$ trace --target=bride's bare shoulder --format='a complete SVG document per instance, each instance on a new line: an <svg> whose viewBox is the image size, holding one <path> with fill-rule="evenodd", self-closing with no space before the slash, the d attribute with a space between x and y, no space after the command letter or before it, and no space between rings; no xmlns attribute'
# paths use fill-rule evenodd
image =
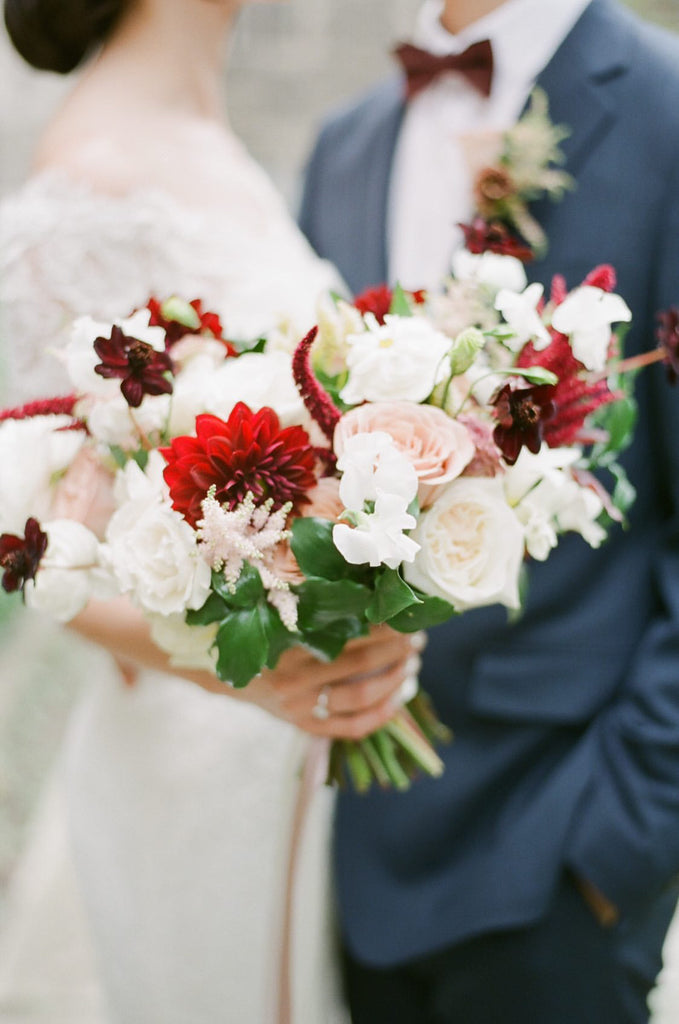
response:
<svg viewBox="0 0 679 1024"><path fill-rule="evenodd" d="M76 90L52 120L39 143L34 160L34 172L57 170L105 194L123 195L138 189L157 188L186 201L199 196L206 202L217 199L228 177L228 168L239 155L237 144L221 126L184 117L140 109L133 104L88 93L80 94Z"/></svg>

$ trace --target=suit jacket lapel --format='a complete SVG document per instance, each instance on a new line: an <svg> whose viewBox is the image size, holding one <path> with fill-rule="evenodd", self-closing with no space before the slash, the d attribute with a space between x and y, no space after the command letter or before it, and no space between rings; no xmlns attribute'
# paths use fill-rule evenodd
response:
<svg viewBox="0 0 679 1024"><path fill-rule="evenodd" d="M537 83L548 95L550 118L554 124L566 124L572 131L561 147L565 158L565 169L577 179L578 172L595 154L597 147L616 121L617 116L614 98L606 88L608 84L626 73L631 61L632 36L627 27L626 16L608 0L593 0L538 78ZM552 203L548 198L533 203L532 211L537 220L546 228Z"/></svg>

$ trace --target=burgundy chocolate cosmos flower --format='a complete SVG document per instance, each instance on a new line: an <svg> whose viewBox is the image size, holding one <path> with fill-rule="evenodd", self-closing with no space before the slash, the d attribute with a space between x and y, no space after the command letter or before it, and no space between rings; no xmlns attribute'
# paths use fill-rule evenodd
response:
<svg viewBox="0 0 679 1024"><path fill-rule="evenodd" d="M498 391L491 404L495 405L495 414L498 421L493 433L494 440L508 465L514 465L523 446L535 454L540 450L545 422L554 416L556 409L554 401L554 385L544 385L512 388L510 384L506 384Z"/></svg>
<svg viewBox="0 0 679 1024"><path fill-rule="evenodd" d="M0 535L0 567L3 571L2 586L7 593L23 590L26 581L34 579L41 560L48 546L48 537L40 528L38 521L32 517L26 521L24 538L11 534Z"/></svg>
<svg viewBox="0 0 679 1024"><path fill-rule="evenodd" d="M308 501L307 493L317 482L315 469L316 455L305 430L298 426L282 428L275 412L267 406L254 413L245 403L237 403L226 422L208 413L196 418L196 437L183 436L174 439L169 447L160 449L167 463L164 474L175 507L194 528L203 516L201 505L211 487L216 486L216 500L232 509L240 504L251 491L257 504L271 498L274 510L291 501L295 507Z"/></svg>
<svg viewBox="0 0 679 1024"><path fill-rule="evenodd" d="M658 327L656 329L656 338L658 342L658 346L662 349L668 378L671 384L676 384L679 379L679 308L672 307L657 314Z"/></svg>
<svg viewBox="0 0 679 1024"><path fill-rule="evenodd" d="M171 394L173 389L172 382L165 376L172 373L172 362L166 352L159 352L147 343L125 335L119 326L113 326L110 338L98 337L94 343L94 348L101 361L95 368L95 372L105 378L121 378L121 391L127 402L133 408L139 407L145 395Z"/></svg>
<svg viewBox="0 0 679 1024"><path fill-rule="evenodd" d="M193 323L189 324L171 316L168 307L170 303L163 303L152 296L147 305L150 315L149 322L150 326L160 326L166 333L166 351L188 334L209 336L223 343L229 356L234 356L238 354L236 348L223 338L223 329L219 315L213 312L202 310L202 300L196 298L185 305L193 311L194 316Z"/></svg>
<svg viewBox="0 0 679 1024"><path fill-rule="evenodd" d="M458 224L464 234L466 247L472 254L482 254L487 251L502 255L512 256L525 263L531 262L534 257L533 251L516 237L510 234L509 230L499 221L488 222L478 216L471 224Z"/></svg>

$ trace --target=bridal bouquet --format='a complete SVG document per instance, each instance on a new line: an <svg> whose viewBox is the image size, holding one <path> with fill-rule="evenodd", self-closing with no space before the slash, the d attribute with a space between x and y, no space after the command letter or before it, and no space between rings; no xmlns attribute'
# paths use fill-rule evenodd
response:
<svg viewBox="0 0 679 1024"><path fill-rule="evenodd" d="M4 591L22 591L27 604L67 622L92 598L126 594L148 617L155 640L180 667L208 667L231 686L242 687L294 644L305 644L321 658L334 659L347 642L383 622L404 633L417 631L475 607L498 603L517 611L525 556L545 560L563 532L575 530L595 547L605 540L607 524L622 517L633 495L616 456L628 441L635 416L613 325L628 323L631 311L614 292L614 271L602 266L570 293L558 277L546 302L540 285L527 285L522 265L510 255L462 252L456 257L455 274L439 294L374 289L352 303L334 297L321 304L318 325L289 353L282 332L249 346L226 340L218 317L175 297L112 324L79 318L63 355L75 393L0 413L0 567ZM333 744L331 778L365 789L372 783L404 789L417 769L437 776L443 767L431 744L446 734L419 693L381 731L362 741ZM83 467L107 471L112 479L112 506L97 534L71 516L59 516L60 494L79 488ZM669 313L662 334L666 347L649 359L675 357L677 332ZM609 494L593 471L604 468L614 484Z"/></svg>

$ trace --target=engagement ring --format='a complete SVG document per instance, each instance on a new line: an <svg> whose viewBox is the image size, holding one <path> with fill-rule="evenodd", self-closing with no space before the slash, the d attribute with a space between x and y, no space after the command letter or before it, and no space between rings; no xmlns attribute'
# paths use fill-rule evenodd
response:
<svg viewBox="0 0 679 1024"><path fill-rule="evenodd" d="M329 693L330 687L326 685L320 691L311 713L314 718L322 721L326 720L330 717L329 704Z"/></svg>

